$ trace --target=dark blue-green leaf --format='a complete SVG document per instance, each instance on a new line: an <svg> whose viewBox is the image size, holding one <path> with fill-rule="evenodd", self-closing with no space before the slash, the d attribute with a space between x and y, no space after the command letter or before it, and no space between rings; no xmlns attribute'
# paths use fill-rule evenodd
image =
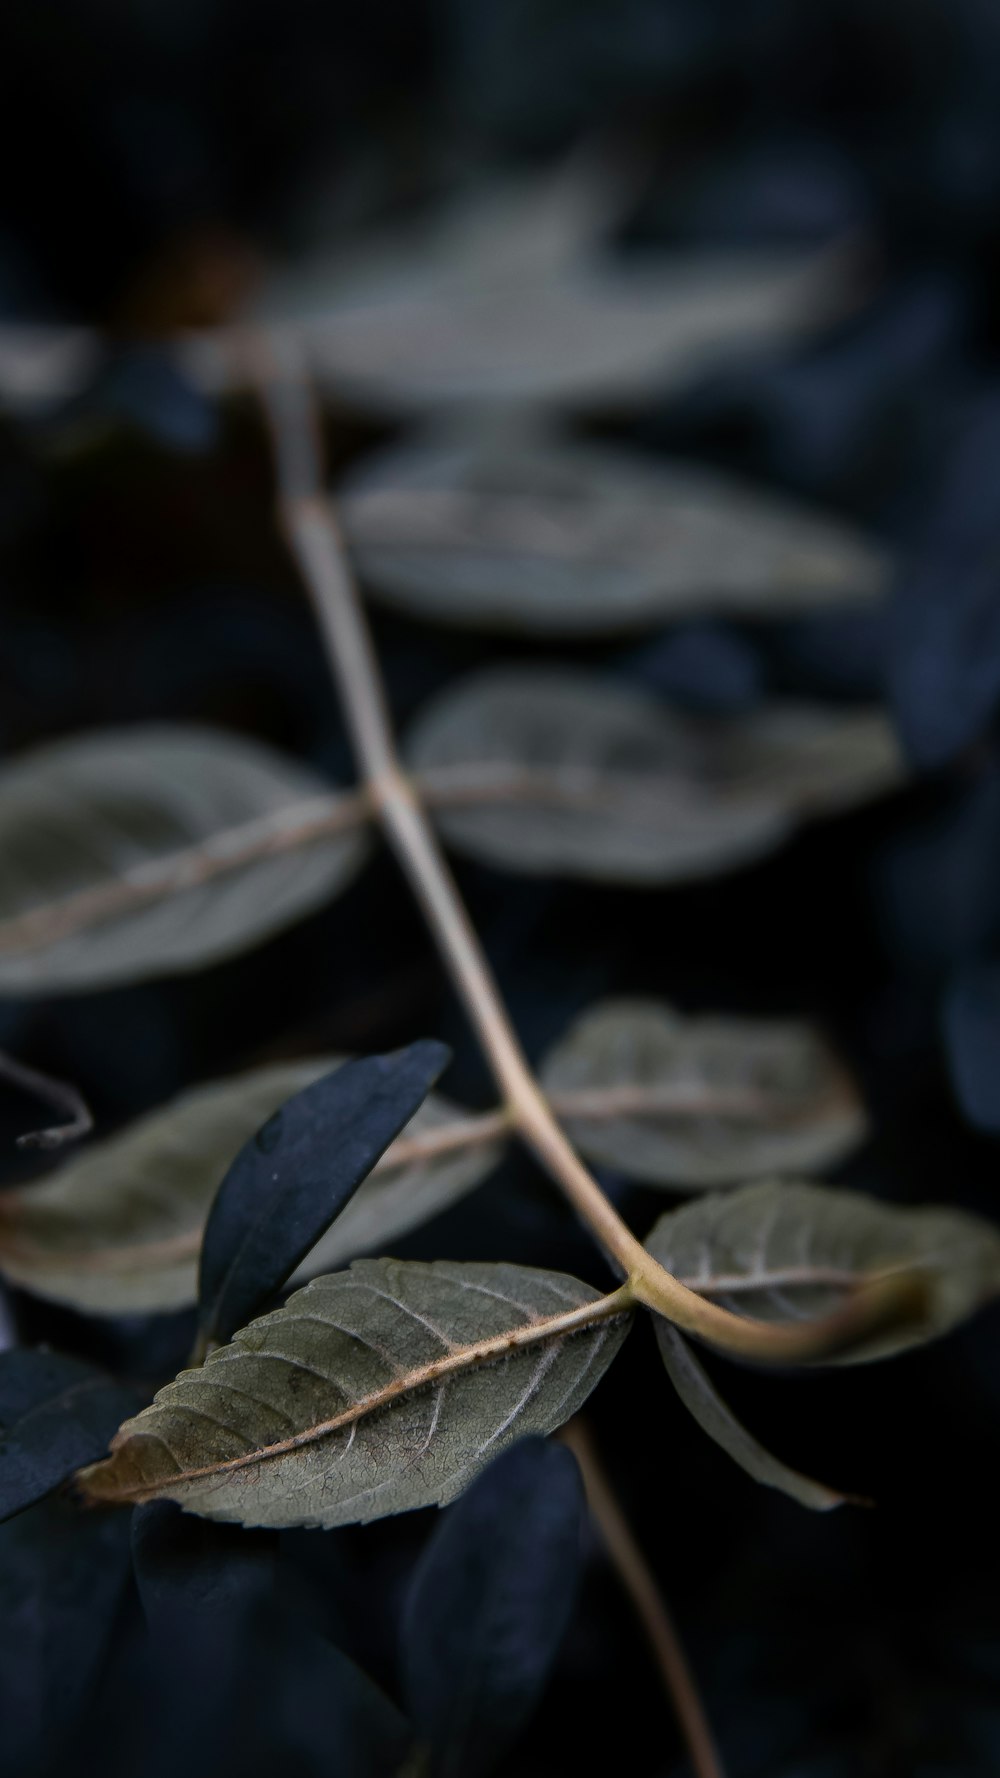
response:
<svg viewBox="0 0 1000 1778"><path fill-rule="evenodd" d="M339 1214L385 1150L418 1108L450 1058L446 1045L424 1039L398 1052L348 1062L289 1099L240 1151L221 1184L210 1212L202 1247L199 1284L201 1337L208 1344L224 1343L267 1303Z"/></svg>
<svg viewBox="0 0 1000 1778"><path fill-rule="evenodd" d="M132 1555L138 1590L147 1625L153 1634L178 1631L189 1614L200 1622L248 1613L268 1606L274 1588L276 1568L276 1542L273 1534L239 1530L185 1514L171 1502L152 1502L135 1509L132 1524Z"/></svg>
<svg viewBox="0 0 1000 1778"><path fill-rule="evenodd" d="M577 1463L566 1447L533 1438L522 1440L490 1466L449 1510L425 1549L412 1584L403 1620L402 1665L407 1705L422 1739L428 1744L434 1778L483 1778L493 1772L526 1724L541 1695L567 1628L578 1582L584 1497Z"/></svg>
<svg viewBox="0 0 1000 1778"><path fill-rule="evenodd" d="M954 1088L964 1114L977 1127L1000 1133L1000 964L994 961L969 967L956 973L947 995L944 1010L944 1025L950 1071Z"/></svg>
<svg viewBox="0 0 1000 1778"><path fill-rule="evenodd" d="M40 1500L84 1466L102 1457L122 1421L136 1411L138 1396L93 1367L77 1359L43 1350L16 1348L0 1355L0 1519L5 1519Z"/></svg>
<svg viewBox="0 0 1000 1778"><path fill-rule="evenodd" d="M375 1683L351 1659L299 1619L279 1592L275 1535L214 1524L183 1513L172 1504L157 1502L136 1510L132 1548L139 1593L149 1634L148 1669L153 1682L142 1708L142 1739L147 1755L143 1778L169 1778L190 1766L192 1748L197 1749L197 1769L219 1778L244 1778L251 1772L291 1768L308 1774L329 1771L338 1778L388 1778L399 1771L411 1736L407 1724Z"/></svg>
<svg viewBox="0 0 1000 1778"><path fill-rule="evenodd" d="M129 1514L84 1511L64 1498L52 1497L0 1527L0 1721L2 1725L2 1771L23 1778L75 1771L67 1756L104 1671L129 1577Z"/></svg>
<svg viewBox="0 0 1000 1778"><path fill-rule="evenodd" d="M1000 704L1000 516L996 500L994 467L1000 442L1000 402L995 389L989 389L960 412L955 439L938 465L922 506L922 518L912 541L911 564L892 595L888 691L901 738L914 763L925 768L940 768L975 740L994 721Z"/></svg>

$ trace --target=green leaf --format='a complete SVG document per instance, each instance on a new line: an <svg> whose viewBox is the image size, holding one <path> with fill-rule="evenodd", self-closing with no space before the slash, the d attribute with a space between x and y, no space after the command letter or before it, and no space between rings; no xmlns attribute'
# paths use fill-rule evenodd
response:
<svg viewBox="0 0 1000 1778"><path fill-rule="evenodd" d="M90 1145L42 1182L0 1194L0 1270L10 1281L37 1294L95 1315L175 1310L196 1302L198 1258L207 1214L219 1182L237 1151L286 1100L337 1066L342 1058L324 1057L263 1068L191 1090L112 1137ZM339 1266L363 1250L385 1244L449 1206L481 1181L498 1160L498 1144L456 1142L468 1128L469 1119L445 1098L431 1095L300 1268L297 1279Z"/></svg>
<svg viewBox="0 0 1000 1778"><path fill-rule="evenodd" d="M687 1342L672 1325L660 1317L655 1317L655 1331L663 1362L680 1398L702 1430L757 1482L778 1489L812 1510L826 1511L846 1503L850 1498L791 1468L764 1448L739 1420L719 1393Z"/></svg>
<svg viewBox="0 0 1000 1778"><path fill-rule="evenodd" d="M212 1202L201 1246L199 1270L199 1336L203 1342L220 1345L265 1307L334 1221L419 1106L449 1061L450 1051L440 1042L424 1039L389 1055L366 1056L344 1063L288 1099L244 1145L230 1166Z"/></svg>
<svg viewBox="0 0 1000 1778"><path fill-rule="evenodd" d="M312 771L251 740L197 727L153 725L90 734L54 743L16 760L0 774L0 991L22 995L85 990L200 967L237 953L299 919L345 887L365 857L367 840L360 831L322 832L337 821L338 800Z"/></svg>
<svg viewBox="0 0 1000 1778"><path fill-rule="evenodd" d="M816 253L790 249L645 253L633 259L609 252L603 238L629 199L625 190L611 196L606 165L582 168L559 166L552 177L476 192L429 218L420 217L356 253L326 254L294 264L266 285L257 305L260 316L301 337L314 375L351 399L393 413L464 403L584 401L613 395L617 404L648 401L650 394L688 383L722 356L799 336L850 297L847 261L836 248Z"/></svg>
<svg viewBox="0 0 1000 1778"><path fill-rule="evenodd" d="M470 627L537 634L598 635L710 612L756 615L807 612L831 603L875 596L882 590L888 568L882 555L849 528L768 493L743 486L714 471L580 444L526 440L502 444L474 437L393 448L366 462L342 490L340 506L348 538L364 576L387 602L423 617Z"/></svg>
<svg viewBox="0 0 1000 1778"><path fill-rule="evenodd" d="M806 1025L725 1017L684 1018L668 1006L650 999L604 1001L580 1017L544 1060L540 1077L572 1141L589 1158L652 1184L681 1189L727 1185L782 1168L820 1168L838 1160L865 1136L865 1116L852 1083L819 1035Z"/></svg>
<svg viewBox="0 0 1000 1778"><path fill-rule="evenodd" d="M336 1526L449 1500L507 1445L528 1432L550 1432L578 1409L612 1359L630 1323L617 1298L604 1298L573 1278L506 1264L406 1263L383 1259L356 1262L349 1271L316 1279L270 1315L252 1323L196 1370L183 1372L116 1435L109 1460L83 1473L82 1486L91 1497L111 1502L168 1498L206 1517L270 1526Z"/></svg>
<svg viewBox="0 0 1000 1778"><path fill-rule="evenodd" d="M503 1136L483 1141L487 1119L469 1116L442 1095L432 1094L307 1258L294 1277L295 1283L339 1268L360 1253L370 1252L430 1220L477 1187L498 1164L503 1152Z"/></svg>
<svg viewBox="0 0 1000 1778"><path fill-rule="evenodd" d="M423 712L406 746L447 841L479 859L507 869L648 884L699 877L743 864L778 846L804 817L848 806L885 791L903 776L900 758L890 727L880 713L789 706L735 718L684 718L638 690L570 669L502 668L466 678Z"/></svg>
<svg viewBox="0 0 1000 1778"><path fill-rule="evenodd" d="M767 1181L727 1193L700 1198L659 1218L646 1244L655 1259L687 1285L740 1314L779 1324L824 1315L841 1307L854 1287L864 1279L916 1268L926 1275L930 1297L925 1325L886 1336L840 1356L836 1362L851 1363L900 1351L949 1330L1000 1290L1000 1232L967 1211L942 1207L900 1208L852 1191L810 1184Z"/></svg>
<svg viewBox="0 0 1000 1778"><path fill-rule="evenodd" d="M0 1719L3 1723L3 1763L9 1773L29 1775L84 1773L93 1767L80 1755L81 1727L90 1720L131 1578L128 1514L81 1513L77 1504L56 1493L0 1526Z"/></svg>
<svg viewBox="0 0 1000 1778"><path fill-rule="evenodd" d="M0 1353L0 1520L11 1517L48 1495L83 1464L92 1462L107 1445L116 1424L135 1402L135 1393L83 1360L45 1350L18 1347Z"/></svg>
<svg viewBox="0 0 1000 1778"><path fill-rule="evenodd" d="M401 1664L404 1695L421 1740L430 1747L435 1778L490 1778L523 1731L538 1703L574 1614L582 1557L585 1497L581 1474L573 1454L557 1441L522 1439L490 1465L443 1517L422 1552L402 1613Z"/></svg>

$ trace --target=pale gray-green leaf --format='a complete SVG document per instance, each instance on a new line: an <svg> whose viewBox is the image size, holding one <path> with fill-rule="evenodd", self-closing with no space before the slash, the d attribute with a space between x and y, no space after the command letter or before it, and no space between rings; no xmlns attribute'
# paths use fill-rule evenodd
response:
<svg viewBox="0 0 1000 1778"><path fill-rule="evenodd" d="M365 857L367 840L358 830L335 833L281 849L282 832L319 816L335 802L328 785L308 768L254 741L219 731L188 726L146 725L83 735L57 742L15 760L0 773L0 991L22 994L83 990L207 965L245 949L302 917L345 887ZM278 838L279 850L199 879L198 848L212 848L223 861L228 837L250 833ZM178 887L147 897L168 860L179 860Z"/></svg>
<svg viewBox="0 0 1000 1778"><path fill-rule="evenodd" d="M582 401L612 394L619 405L691 380L716 360L804 335L854 300L848 261L836 246L820 253L775 249L614 254L603 243L615 205L603 166L557 168L553 177L491 190L478 187L439 213L407 224L358 249L305 257L274 277L259 296L258 311L271 326L296 334L305 343L312 373L351 398L393 413L458 403Z"/></svg>
<svg viewBox="0 0 1000 1778"><path fill-rule="evenodd" d="M854 1286L867 1278L918 1268L927 1278L931 1297L924 1329L893 1333L839 1358L844 1363L885 1356L947 1331L1000 1290L1000 1231L967 1211L945 1207L901 1208L846 1189L796 1182L769 1181L698 1199L659 1218L646 1244L656 1260L690 1287L739 1314L781 1324L824 1315L842 1307Z"/></svg>
<svg viewBox="0 0 1000 1778"><path fill-rule="evenodd" d="M821 279L831 264L784 253L715 253L663 256L657 265L628 266L603 258L541 277L504 278L482 285L461 280L420 288L407 266L371 286L332 291L323 319L299 325L316 375L338 393L385 412L423 410L450 403L590 401L606 397L629 403L689 383L716 360L809 332L818 315Z"/></svg>
<svg viewBox="0 0 1000 1778"><path fill-rule="evenodd" d="M275 1312L251 1323L196 1370L182 1372L143 1413L121 1427L108 1461L84 1473L83 1485L90 1496L108 1500L168 1498L204 1516L255 1525L332 1527L449 1500L510 1442L527 1433L549 1433L576 1411L611 1361L628 1327L627 1313L589 1321L583 1307L599 1300L596 1292L573 1278L506 1264L408 1263L383 1259L354 1262L351 1270L316 1279Z"/></svg>
<svg viewBox="0 0 1000 1778"><path fill-rule="evenodd" d="M656 1000L626 999L603 1002L580 1017L544 1060L540 1076L573 1143L589 1158L652 1184L684 1190L732 1184L783 1168L810 1169L830 1165L852 1149L865 1136L865 1116L853 1084L818 1033L805 1024L726 1017L686 1017Z"/></svg>
<svg viewBox="0 0 1000 1778"><path fill-rule="evenodd" d="M326 1057L267 1067L191 1090L111 1137L90 1145L42 1182L0 1194L0 1273L35 1294L97 1315L168 1311L196 1302L198 1257L206 1218L217 1188L235 1154L287 1099L336 1067L342 1058ZM299 1280L344 1263L359 1252L387 1243L441 1211L473 1188L497 1162L497 1143L448 1144L467 1127L465 1115L441 1096L429 1097L295 1275Z"/></svg>
<svg viewBox="0 0 1000 1778"><path fill-rule="evenodd" d="M739 1420L719 1393L688 1343L672 1325L661 1317L654 1317L656 1335L664 1365L682 1401L704 1432L758 1483L778 1489L812 1510L826 1511L845 1503L848 1497L789 1467L760 1444Z"/></svg>
<svg viewBox="0 0 1000 1778"><path fill-rule="evenodd" d="M653 884L708 875L751 861L779 845L805 816L849 806L883 792L901 780L903 765L890 727L880 712L790 706L728 718L683 717L636 688L617 684L581 670L529 668L489 670L461 681L423 712L407 742L407 760L420 773L443 835L453 845L488 863L519 871L576 875L611 881Z"/></svg>
<svg viewBox="0 0 1000 1778"><path fill-rule="evenodd" d="M460 625L539 634L599 635L701 613L783 614L876 595L883 589L887 561L852 529L769 493L744 487L715 471L572 442L500 446L477 440L397 447L365 463L342 491L340 506L347 534L363 575L384 600L419 615Z"/></svg>

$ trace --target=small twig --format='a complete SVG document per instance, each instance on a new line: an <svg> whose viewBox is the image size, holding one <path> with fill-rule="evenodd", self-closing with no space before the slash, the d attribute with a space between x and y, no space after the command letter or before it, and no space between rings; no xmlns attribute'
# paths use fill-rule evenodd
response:
<svg viewBox="0 0 1000 1778"><path fill-rule="evenodd" d="M247 343L248 368L257 385L275 446L280 521L314 607L359 768L377 818L418 901L489 1062L514 1126L626 1279L634 1300L659 1312L686 1331L743 1356L783 1362L808 1361L854 1344L881 1328L925 1314L926 1283L918 1277L888 1279L863 1288L831 1315L796 1325L779 1325L742 1317L691 1292L655 1261L622 1220L567 1138L532 1073L416 786L402 769L380 671L335 513L324 491L320 425L309 385L293 365L277 366L267 341L255 338Z"/></svg>
<svg viewBox="0 0 1000 1778"><path fill-rule="evenodd" d="M559 1438L573 1451L581 1470L591 1513L600 1531L610 1559L640 1621L675 1710L697 1778L726 1778L694 1678L675 1626L650 1569L619 1504L583 1420L578 1417L562 1428Z"/></svg>
<svg viewBox="0 0 1000 1778"><path fill-rule="evenodd" d="M16 1138L16 1146L21 1149L52 1151L80 1139L93 1128L93 1117L81 1093L73 1085L59 1081L18 1061L6 1052L0 1050L0 1077L16 1088L39 1098L64 1115L67 1120L57 1125L26 1133Z"/></svg>

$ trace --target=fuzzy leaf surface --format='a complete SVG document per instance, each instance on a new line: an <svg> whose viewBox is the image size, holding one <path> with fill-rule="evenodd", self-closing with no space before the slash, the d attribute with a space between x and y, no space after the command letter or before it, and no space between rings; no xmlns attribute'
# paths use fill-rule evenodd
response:
<svg viewBox="0 0 1000 1778"><path fill-rule="evenodd" d="M81 1483L91 1496L111 1501L170 1499L203 1516L263 1526L335 1526L447 1501L519 1435L551 1431L577 1410L612 1360L630 1321L620 1312L590 1320L599 1294L574 1278L513 1265L402 1262L383 1259L356 1262L349 1270L314 1280L273 1313L251 1323L196 1370L183 1372L139 1415L120 1428L109 1459L85 1472Z"/></svg>

